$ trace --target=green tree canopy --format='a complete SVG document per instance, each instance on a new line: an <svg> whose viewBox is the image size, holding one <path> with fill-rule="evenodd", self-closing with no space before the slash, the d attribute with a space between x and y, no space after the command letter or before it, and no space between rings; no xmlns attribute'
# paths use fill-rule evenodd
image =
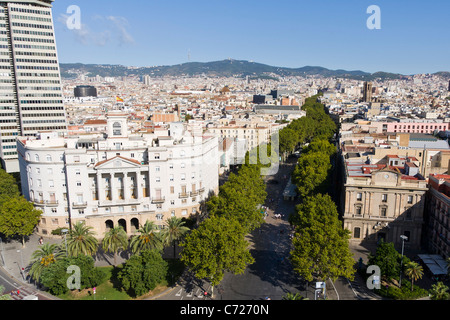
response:
<svg viewBox="0 0 450 320"><path fill-rule="evenodd" d="M143 226L137 230L138 234L134 235L131 239L130 243L130 247L133 254L137 254L144 250L156 249L161 251L163 248L163 243L162 239L161 234L154 223L147 220Z"/></svg>
<svg viewBox="0 0 450 320"><path fill-rule="evenodd" d="M349 246L350 234L348 230L343 229L338 218L338 213L335 205L330 196L318 194L314 196L306 198L304 202L297 207L297 213L290 217L290 221L295 227L296 231L293 240L293 249L291 252L291 260L295 271L301 276L310 281L316 278L324 280L329 278L336 280L339 276L343 276L352 279L354 275L354 261Z"/></svg>
<svg viewBox="0 0 450 320"><path fill-rule="evenodd" d="M165 221L166 228L163 229L162 234L162 239L165 245L172 245L174 250L174 260L176 257L176 244L180 241L187 235L190 230L189 228L185 226L185 221L182 219L174 216Z"/></svg>
<svg viewBox="0 0 450 320"><path fill-rule="evenodd" d="M32 259L29 274L34 280L39 281L40 276L43 270L49 266L65 256L65 250L60 246L56 244L49 244L47 243L42 245L39 249L33 252L31 259Z"/></svg>
<svg viewBox="0 0 450 320"><path fill-rule="evenodd" d="M7 200L14 197L18 197L21 195L20 194L17 183L14 177L6 172L5 170L1 169L0 170L0 206L1 208L2 203Z"/></svg>
<svg viewBox="0 0 450 320"><path fill-rule="evenodd" d="M67 272L68 266L75 265L80 268L80 289L91 288L97 286L103 282L106 276L106 274L101 269L94 267L94 260L91 256L79 255L80 256L63 258L48 266L47 268L43 269L40 277L40 281L44 286L48 288L49 292L54 295L60 295L70 291L67 285L67 281L71 274Z"/></svg>
<svg viewBox="0 0 450 320"><path fill-rule="evenodd" d="M448 300L450 296L449 291L448 293L449 289L443 282L438 282L437 284L433 284L432 287L429 292L430 294L430 299L433 300Z"/></svg>
<svg viewBox="0 0 450 320"><path fill-rule="evenodd" d="M21 237L23 246L25 245L25 237L31 235L39 221L43 211L34 208L33 204L27 201L24 197L20 196L21 197L13 197L4 201L0 209L0 232L9 237L17 235Z"/></svg>
<svg viewBox="0 0 450 320"><path fill-rule="evenodd" d="M84 222L77 222L69 232L67 240L67 250L69 255L75 257L81 255L93 255L97 252L98 248L98 241L95 237L95 232L92 231L93 228L85 225Z"/></svg>
<svg viewBox="0 0 450 320"><path fill-rule="evenodd" d="M239 171L238 175L231 173L227 182L219 188L219 195L211 197L207 204L208 211L211 216L217 216L226 217L230 219L236 219L244 228L245 232L250 232L261 225L264 221L259 209L259 206L263 204L267 195L264 182L260 175L259 170L255 167L244 165Z"/></svg>
<svg viewBox="0 0 450 320"><path fill-rule="evenodd" d="M315 139L302 151L305 153L320 153L325 154L329 157L336 153L337 152L337 148L331 143L327 140L323 139Z"/></svg>
<svg viewBox="0 0 450 320"><path fill-rule="evenodd" d="M153 249L149 250L143 250L137 255L133 255L124 265L118 274L118 278L121 282L123 288L132 296L140 296L156 288L156 286L166 279L168 270L168 263L163 259L159 250Z"/></svg>
<svg viewBox="0 0 450 320"><path fill-rule="evenodd" d="M298 163L292 174L292 182L296 185L301 196L306 197L315 193L323 192L326 190L328 173L331 168L329 155L317 152L309 153L302 154L298 161Z"/></svg>
<svg viewBox="0 0 450 320"><path fill-rule="evenodd" d="M395 278L399 277L402 257L400 253L396 250L392 242L384 242L384 240L381 240L376 249L375 253L369 255L369 265L376 265L380 267L380 271L382 275L391 278ZM406 265L411 261L405 255L403 258L403 264Z"/></svg>
<svg viewBox="0 0 450 320"><path fill-rule="evenodd" d="M300 132L293 129L288 126L283 129L279 131L279 149L280 153L291 152L293 152L300 141Z"/></svg>
<svg viewBox="0 0 450 320"><path fill-rule="evenodd" d="M255 262L248 249L248 244L244 237L244 230L236 220L223 217L211 217L202 222L197 229L193 230L186 238L182 244L183 250L181 254L181 259L195 274L200 279L207 279L211 282L212 286L219 284L223 278L225 272L231 272L235 274L239 274L243 273L247 265Z"/></svg>
<svg viewBox="0 0 450 320"><path fill-rule="evenodd" d="M424 273L423 272L423 268L421 265L416 262L412 261L411 261L405 265L405 275L411 279L411 291L413 291L414 287L414 281L418 281L417 280L422 278Z"/></svg>
<svg viewBox="0 0 450 320"><path fill-rule="evenodd" d="M111 229L105 233L105 236L102 241L102 247L105 252L112 252L114 255L114 266L118 265L116 259L117 257L117 253L122 250L123 251L127 249L128 245L128 240L127 235L125 231L122 226L118 226Z"/></svg>

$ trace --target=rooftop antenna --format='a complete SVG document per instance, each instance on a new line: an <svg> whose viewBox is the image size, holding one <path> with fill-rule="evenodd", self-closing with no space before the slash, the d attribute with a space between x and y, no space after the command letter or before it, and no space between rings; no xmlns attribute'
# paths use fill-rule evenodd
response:
<svg viewBox="0 0 450 320"><path fill-rule="evenodd" d="M191 58L191 53L189 48L188 50L188 62L190 62Z"/></svg>

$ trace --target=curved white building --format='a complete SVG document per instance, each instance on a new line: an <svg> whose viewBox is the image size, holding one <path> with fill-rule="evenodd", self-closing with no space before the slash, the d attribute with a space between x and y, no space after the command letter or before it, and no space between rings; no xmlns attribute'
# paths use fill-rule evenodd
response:
<svg viewBox="0 0 450 320"><path fill-rule="evenodd" d="M50 236L52 231L59 228L67 228L79 221L84 221L89 226L93 226L98 238L102 238L105 232L114 226L121 225L130 235L148 220L163 228L166 219L172 216L187 217L198 212L201 204L207 197L210 192L218 193L218 177L219 169L218 138L214 136L203 136L201 124L172 123L168 128L151 134L145 133L128 135L126 114L109 114L106 134L87 135L63 138L52 132L41 133L37 138L28 137L19 137L17 145L18 151L23 195L44 212L37 231L41 235Z"/></svg>

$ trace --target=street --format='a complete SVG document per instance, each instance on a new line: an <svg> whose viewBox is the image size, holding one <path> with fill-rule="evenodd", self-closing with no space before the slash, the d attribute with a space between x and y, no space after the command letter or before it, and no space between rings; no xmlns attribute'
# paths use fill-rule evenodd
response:
<svg viewBox="0 0 450 320"><path fill-rule="evenodd" d="M307 293L305 283L295 276L288 258L290 250L290 227L286 217L295 209L296 202L283 200L283 191L296 163L296 158L290 158L288 163L281 165L279 171L275 176L267 177L267 180L275 180L279 183L267 183L267 189L268 196L265 205L268 209L268 215L263 225L247 236L250 247L250 251L255 260L253 264L247 267L244 273L240 275L226 274L220 285L214 289L214 299L221 300L263 300L268 297L273 300L280 300L288 293L299 293L303 296L314 297L314 289L310 287ZM178 286L158 299L162 300L203 299L198 293L210 290L210 285L206 283L198 284L193 278L184 280ZM281 214L280 219L274 217Z"/></svg>
<svg viewBox="0 0 450 320"><path fill-rule="evenodd" d="M290 237L291 229L287 220L290 213L294 212L298 200L292 201L283 199L283 191L297 162L297 158L291 157L284 163L280 165L279 172L274 176L266 177L266 188L268 195L265 205L268 215L261 227L255 230L247 236L250 251L256 262L247 267L243 274L237 275L226 273L220 285L214 288L214 300L263 300L267 298L274 300L281 300L288 293L298 294L313 301L315 290L315 283L308 284L297 276L293 270L289 258L291 247L291 241ZM20 266L23 258L26 265L32 252L38 248L37 238L32 236L24 249L17 243L3 244L4 253L7 257L8 263L0 269L0 284L5 287L5 293L19 290L20 294L12 296L16 301L22 299L26 296L35 295L41 300L52 299L52 297L37 290L34 286L21 280ZM179 281L177 286L152 299L159 300L202 300L211 299L211 285L205 281L198 280L187 272ZM355 281L351 283L346 279L340 279L334 283L327 281L327 298L333 300L343 300L374 299L370 294L360 293L366 291L360 281ZM96 261L100 265L108 264L104 261ZM58 242L58 240L51 240L51 242ZM272 179L272 183L267 182Z"/></svg>

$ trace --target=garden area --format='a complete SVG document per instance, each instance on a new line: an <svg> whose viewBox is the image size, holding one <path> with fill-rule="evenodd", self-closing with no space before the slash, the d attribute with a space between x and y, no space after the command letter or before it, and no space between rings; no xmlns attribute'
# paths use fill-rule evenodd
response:
<svg viewBox="0 0 450 320"><path fill-rule="evenodd" d="M104 276L101 282L96 287L95 295L92 288L88 288L77 290L72 290L57 296L64 300L139 300L150 299L162 293L173 285L182 273L184 270L184 265L178 260L166 260L168 268L166 269L165 276L161 278L159 282L154 285L151 290L137 297L135 292L125 290L122 285L121 281L118 277L125 265L102 267L98 267Z"/></svg>
<svg viewBox="0 0 450 320"><path fill-rule="evenodd" d="M33 253L31 262L28 268L28 272L32 279L44 290L55 296L65 300L140 300L156 296L175 284L185 269L185 265L176 255L176 247L181 240L190 230L186 225L187 221L173 217L167 220L164 230L159 230L154 223L147 221L130 239L121 226L113 228L107 232L102 240L98 241L92 229L83 223L76 223L68 234L67 243L55 244L44 244ZM95 266L95 255L101 249L115 258L112 265L103 267ZM126 252L131 256L122 263L118 264L116 257L122 252Z"/></svg>
<svg viewBox="0 0 450 320"><path fill-rule="evenodd" d="M375 293L384 298L398 300L415 300L423 298L429 298L432 300L448 300L450 296L448 287L442 282L438 282L431 285L431 288L425 288L419 284L424 277L425 271L422 265L418 262L410 260L409 258L400 254L394 247L393 243L381 241L378 245L374 254L369 255L368 266L378 266L380 269L379 289L374 289ZM357 270L366 281L371 276L371 272L367 273L367 268L360 265Z"/></svg>

